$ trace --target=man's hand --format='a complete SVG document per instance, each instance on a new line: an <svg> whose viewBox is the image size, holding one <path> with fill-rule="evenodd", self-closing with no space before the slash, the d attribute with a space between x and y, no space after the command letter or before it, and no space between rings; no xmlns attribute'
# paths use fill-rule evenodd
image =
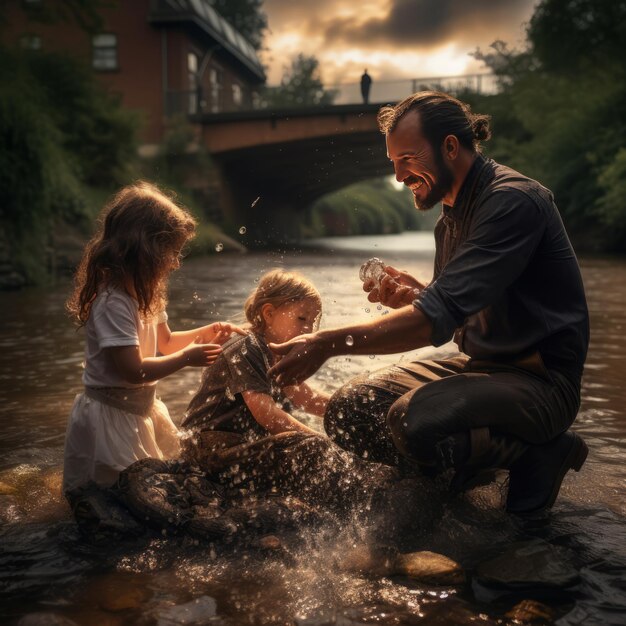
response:
<svg viewBox="0 0 626 626"><path fill-rule="evenodd" d="M406 272L401 271L391 266L387 265L384 270L385 274L379 283L373 280L365 281L363 287L364 291L368 292L368 300L371 302L379 302L391 308L397 309L412 303L420 291L426 286Z"/></svg>
<svg viewBox="0 0 626 626"><path fill-rule="evenodd" d="M281 359L269 370L268 374L275 379L280 386L286 386L301 383L315 373L327 359L328 355L324 346L316 334L307 334L294 338L287 342L280 344L269 343L269 347Z"/></svg>

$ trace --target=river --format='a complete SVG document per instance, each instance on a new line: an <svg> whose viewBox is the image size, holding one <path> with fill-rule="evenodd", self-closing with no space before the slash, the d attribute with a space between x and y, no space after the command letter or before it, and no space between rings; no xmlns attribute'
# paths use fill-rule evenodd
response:
<svg viewBox="0 0 626 626"><path fill-rule="evenodd" d="M80 389L84 339L63 314L70 281L61 281L55 287L0 293L0 607L0 622L15 622L24 614L39 611L51 612L82 624L190 624L191 606L205 610L205 623L236 624L503 624L511 601L492 597L481 589L427 588L403 580L349 575L333 566L343 546L309 543L294 562L251 562L245 553L220 556L200 546L191 551L168 538L121 551L85 545L80 541L59 490L65 425L74 396ZM452 520L453 506L433 531L431 545L460 560L494 545L534 537L568 549L574 556L582 581L573 589L548 600L559 624L626 624L626 306L626 260L584 257L581 262L591 315L591 344L583 382L582 405L574 427L588 442L591 452L582 472L567 474L561 494L549 518L531 528L511 522L505 514L477 502L474 516ZM328 239L298 251L233 253L191 259L171 278L169 314L172 329L184 329L217 320L243 321L242 304L261 272L277 266L300 270L315 281L324 301L322 325L328 327L385 314L385 309L368 303L361 289L357 271L362 260L374 255L425 280L430 279L433 253L431 233L405 233L401 235ZM340 358L330 361L314 376L312 383L330 392L351 376L404 359L452 353L452 343L437 350L428 348L407 355ZM175 420L179 422L199 380L199 371L188 368L159 382L159 392ZM101 599L107 595L132 599L116 607Z"/></svg>

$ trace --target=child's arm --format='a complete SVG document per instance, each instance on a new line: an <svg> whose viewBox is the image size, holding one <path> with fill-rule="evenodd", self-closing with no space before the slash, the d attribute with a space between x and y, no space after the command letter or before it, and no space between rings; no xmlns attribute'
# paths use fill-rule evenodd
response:
<svg viewBox="0 0 626 626"><path fill-rule="evenodd" d="M298 407L313 415L323 417L330 395L314 390L307 383L302 383L296 386L284 387L283 391L288 398Z"/></svg>
<svg viewBox="0 0 626 626"><path fill-rule="evenodd" d="M252 414L255 420L272 434L276 434L288 431L298 431L313 434L319 434L294 418L288 413L279 408L271 397L265 393L253 391L244 391L242 394L245 402Z"/></svg>
<svg viewBox="0 0 626 626"><path fill-rule="evenodd" d="M202 344L196 341L183 349L166 356L143 358L139 346L123 346L106 348L110 355L119 374L128 384L141 384L156 381L187 366L200 367L207 366L214 362L222 351L222 346L215 344Z"/></svg>
<svg viewBox="0 0 626 626"><path fill-rule="evenodd" d="M194 329L186 331L180 331L172 332L167 323L165 322L157 325L157 339L159 352L164 355L168 355L178 351L186 347L198 337L201 344L221 344L225 342L233 332L243 335L247 334L244 330L232 324L223 322L218 322Z"/></svg>

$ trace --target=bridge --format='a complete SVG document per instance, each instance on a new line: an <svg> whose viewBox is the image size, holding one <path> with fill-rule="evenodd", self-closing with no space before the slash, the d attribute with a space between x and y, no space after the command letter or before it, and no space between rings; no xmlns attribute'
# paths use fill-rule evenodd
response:
<svg viewBox="0 0 626 626"><path fill-rule="evenodd" d="M233 229L241 225L253 226L259 244L298 238L298 222L304 210L324 194L340 189L349 184L376 177L394 174L386 155L385 142L377 127L376 114L383 104L396 101L413 92L413 88L442 88L442 84L428 85L414 80L405 94L375 104L349 103L320 106L297 107L279 110L261 109L195 115L192 120L201 128L202 142L210 154L217 170L220 207L225 224ZM462 88L468 89L468 77L463 77Z"/></svg>
<svg viewBox="0 0 626 626"><path fill-rule="evenodd" d="M264 239L273 241L296 236L298 215L321 196L355 182L393 173L386 155L384 138L377 129L376 114L381 105L339 105L334 106L275 111L257 111L253 113L231 113L202 117L202 140L217 167L221 193L220 204L227 223L255 224L255 229ZM261 198L253 207L255 198Z"/></svg>

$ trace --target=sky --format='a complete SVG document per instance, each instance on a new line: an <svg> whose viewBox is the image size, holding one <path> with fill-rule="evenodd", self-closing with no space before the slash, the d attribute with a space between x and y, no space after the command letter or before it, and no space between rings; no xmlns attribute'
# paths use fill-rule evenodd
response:
<svg viewBox="0 0 626 626"><path fill-rule="evenodd" d="M265 41L266 50L261 58L268 67L268 85L278 84L285 68L299 52L316 56L320 62L322 80L326 86L358 82L365 67L375 82L438 76L451 76L485 71L483 64L468 55L478 47L485 51L493 41L499 39L507 42L512 48L523 48L525 39L525 27L538 0L264 0L264 9L268 17L269 29Z"/></svg>

